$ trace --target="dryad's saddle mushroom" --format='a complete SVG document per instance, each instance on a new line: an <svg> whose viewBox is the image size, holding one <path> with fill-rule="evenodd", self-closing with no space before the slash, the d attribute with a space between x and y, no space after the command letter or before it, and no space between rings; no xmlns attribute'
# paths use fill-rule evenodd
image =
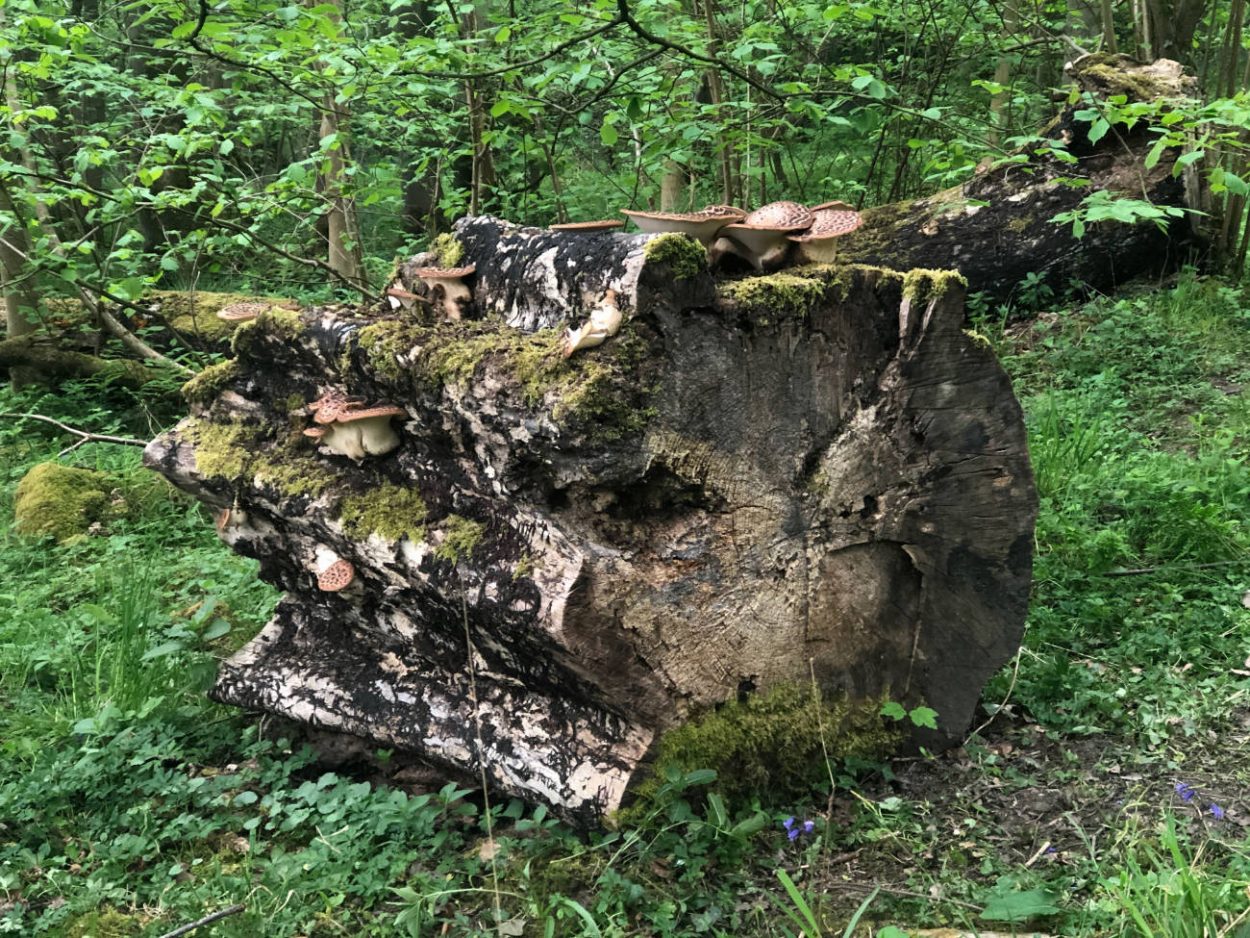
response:
<svg viewBox="0 0 1250 938"><path fill-rule="evenodd" d="M623 210L622 213L631 219L643 233L664 233L673 232L686 234L707 246L715 240L718 232L731 222L743 218L746 214L733 207L717 205L708 207L698 212L688 213L672 213Z"/></svg>
<svg viewBox="0 0 1250 938"><path fill-rule="evenodd" d="M802 256L810 263L832 263L836 255L837 239L859 228L863 220L861 214L845 202L830 202L813 208L813 221L810 227L804 232L787 236L788 240L799 245Z"/></svg>
<svg viewBox="0 0 1250 938"><path fill-rule="evenodd" d="M555 224L549 225L549 230L585 234L594 233L616 229L623 227L624 222L614 219Z"/></svg>
<svg viewBox="0 0 1250 938"><path fill-rule="evenodd" d="M302 434L318 444L322 452L344 456L358 462L368 455L377 456L388 454L400 445L400 439L391 425L391 418L407 414L403 408L392 405L381 405L364 409L361 399L351 398L332 389L307 407L317 425L304 430Z"/></svg>

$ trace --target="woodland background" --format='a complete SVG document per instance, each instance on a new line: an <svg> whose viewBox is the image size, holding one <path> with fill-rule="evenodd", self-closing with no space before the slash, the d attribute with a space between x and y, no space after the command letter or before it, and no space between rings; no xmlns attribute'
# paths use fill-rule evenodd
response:
<svg viewBox="0 0 1250 938"><path fill-rule="evenodd" d="M156 934L240 903L212 934L902 935L938 925L1072 935L1245 935L1250 906L1250 609L1250 405L1250 306L1240 287L1246 266L1250 60L1245 0L810 2L804 0L292 4L8 0L0 5L0 289L8 307L6 344L71 346L96 360L144 359L144 368L46 372L20 355L0 396L0 511L11 518L18 480L47 460L96 473L89 528L41 538L6 526L0 572L0 932L78 936ZM829 783L799 803L725 802L706 772L666 780L647 812L621 829L581 836L522 803L490 804L453 784L421 795L388 786L385 751L370 765L318 763L289 728L213 705L202 694L216 663L263 625L276 596L215 538L209 517L138 467L137 448L90 441L14 415L37 413L103 434L146 440L182 414L177 385L219 356L220 345L173 342L150 310L173 290L349 300L379 295L393 265L465 212L488 212L530 224L613 216L621 208L843 199L865 207L920 196L968 179L980 165L1057 145L1038 134L1066 90L1063 63L1092 50L1176 58L1198 77L1204 98L1168 110L1109 99L1086 109L1092 135L1144 120L1205 184L1195 269L1109 297L1060 294L1028 277L1006 306L972 298L970 326L998 349L1024 403L1042 504L1035 594L1024 651L986 692L986 721L955 754L890 764L829 764ZM1065 226L1167 223L1135 193L1092 193ZM792 815L814 826L791 840L783 822Z"/></svg>

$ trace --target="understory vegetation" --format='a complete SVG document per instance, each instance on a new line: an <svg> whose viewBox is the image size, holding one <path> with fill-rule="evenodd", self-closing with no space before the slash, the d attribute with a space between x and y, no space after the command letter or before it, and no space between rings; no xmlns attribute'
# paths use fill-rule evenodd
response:
<svg viewBox="0 0 1250 938"><path fill-rule="evenodd" d="M0 497L6 522L0 566L0 932L28 935L155 936L239 902L245 908L201 930L219 936L372 935L905 935L940 926L1021 934L1181 936L1246 935L1250 912L1250 568L1250 300L1227 282L1185 274L1172 284L1080 305L1040 303L1036 318L1013 323L997 310L978 313L973 327L1002 354L1024 406L1042 501L1034 597L1023 652L988 688L983 724L958 751L879 764L849 758L833 763L809 792L777 802L727 791L705 766L673 768L618 830L579 834L519 801L490 802L455 784L424 789L387 768L393 754L379 751L372 763L319 764L291 726L212 704L204 695L217 661L260 629L276 598L254 566L217 541L207 512L140 469L137 449L89 442L62 457L62 464L105 471L112 487L91 531L66 539L19 534L10 526L17 480L66 446L64 435L45 423L0 423ZM36 412L124 436L145 436L169 418L161 399L89 381L59 390L0 393L0 411Z"/></svg>

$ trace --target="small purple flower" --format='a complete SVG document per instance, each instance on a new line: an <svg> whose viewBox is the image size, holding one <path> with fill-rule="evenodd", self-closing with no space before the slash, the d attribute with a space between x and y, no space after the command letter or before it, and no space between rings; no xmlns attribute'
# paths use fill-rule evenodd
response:
<svg viewBox="0 0 1250 938"><path fill-rule="evenodd" d="M1195 797L1196 789L1184 782L1177 782L1175 785L1175 791L1182 801L1188 803Z"/></svg>
<svg viewBox="0 0 1250 938"><path fill-rule="evenodd" d="M800 823L792 816L785 819L782 824L787 834L789 841L794 842L798 840L802 835L814 833L815 823L811 820L806 820Z"/></svg>
<svg viewBox="0 0 1250 938"><path fill-rule="evenodd" d="M1209 811L1216 820L1223 820L1225 816L1225 813L1223 808L1217 804L1213 803L1209 805Z"/></svg>

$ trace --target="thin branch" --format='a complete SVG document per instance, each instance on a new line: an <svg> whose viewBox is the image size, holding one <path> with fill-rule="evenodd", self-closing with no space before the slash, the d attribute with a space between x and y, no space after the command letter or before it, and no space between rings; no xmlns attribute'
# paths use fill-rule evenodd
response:
<svg viewBox="0 0 1250 938"><path fill-rule="evenodd" d="M196 921L180 927L164 934L160 938L178 938L202 926L224 918L244 911L246 907L242 904L236 904L206 916Z"/></svg>
<svg viewBox="0 0 1250 938"><path fill-rule="evenodd" d="M699 62L714 66L746 83L772 98L783 100L790 96L785 94L716 56L710 56L670 41L650 32L635 19L628 5L628 0L617 0L620 17L627 26L641 39Z"/></svg>
<svg viewBox="0 0 1250 938"><path fill-rule="evenodd" d="M81 438L74 448L86 442L101 442L142 447L147 446L147 441L124 437L93 433L70 426L50 417L44 415L29 413L25 414L5 413L0 413L0 418L11 419L29 419L39 421L53 425L64 431L75 435Z"/></svg>

